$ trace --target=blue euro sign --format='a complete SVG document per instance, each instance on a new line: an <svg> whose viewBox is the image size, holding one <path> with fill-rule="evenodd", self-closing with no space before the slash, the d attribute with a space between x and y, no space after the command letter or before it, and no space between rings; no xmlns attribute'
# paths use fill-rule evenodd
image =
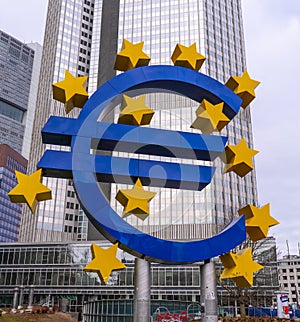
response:
<svg viewBox="0 0 300 322"><path fill-rule="evenodd" d="M235 220L217 235L204 240L181 242L159 239L138 230L126 222L111 208L110 203L99 188L98 182L120 183L131 184L139 177L143 185L200 191L211 182L214 172L214 167L161 161L119 157L90 152L96 150L128 152L135 154L154 155L175 158L212 161L223 152L227 141L227 137L148 128L104 122L104 118L122 100L122 94L133 96L161 91L176 93L199 102L205 99L214 104L225 102L223 111L230 120L236 115L240 107L241 99L228 88L214 79L192 70L175 66L148 66L135 69L114 77L99 88L85 104L78 119L51 116L42 130L43 143L72 147L70 151L46 150L37 167L42 168L44 176L67 178L72 178L77 196L82 207L91 222L112 243L119 242L119 247L136 256L157 262L170 263L184 263L200 261L225 253L246 239L245 220L243 216Z"/></svg>

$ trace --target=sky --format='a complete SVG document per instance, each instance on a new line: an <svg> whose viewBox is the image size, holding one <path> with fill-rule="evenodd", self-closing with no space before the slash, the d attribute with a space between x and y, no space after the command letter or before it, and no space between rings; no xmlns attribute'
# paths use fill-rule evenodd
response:
<svg viewBox="0 0 300 322"><path fill-rule="evenodd" d="M259 201L261 206L267 203L271 205L271 215L279 221L280 225L271 228L268 234L276 237L279 252L281 256L287 254L287 239L289 244L290 254L299 254L298 243L300 239L300 214L298 202L300 198L300 177L297 166L300 166L300 153L298 149L300 140L300 105L298 97L300 90L300 5L299 0L242 0L247 62L247 68L251 77L262 82L256 90L257 97L251 105L255 149L261 151L255 158L255 169L257 174ZM38 42L42 44L47 6L47 0L17 0L5 2L0 11L0 29L24 42Z"/></svg>
<svg viewBox="0 0 300 322"><path fill-rule="evenodd" d="M270 229L270 234L275 236L282 255L287 254L287 247L286 240L289 241L290 254L299 254L298 243L300 239L300 214L298 201L300 200L300 177L298 168L300 164L300 152L299 148L300 138L300 102L298 96L300 89L300 64L299 60L300 44L300 0L242 0L243 6L244 26L248 71L251 76L262 82L256 90L257 97L251 106L255 149L261 152L255 157L260 205L270 203L271 215L278 220L281 224Z"/></svg>

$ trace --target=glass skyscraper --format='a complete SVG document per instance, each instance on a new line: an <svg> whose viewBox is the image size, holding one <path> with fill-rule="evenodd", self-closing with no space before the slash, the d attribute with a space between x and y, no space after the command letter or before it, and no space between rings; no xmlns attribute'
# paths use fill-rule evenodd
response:
<svg viewBox="0 0 300 322"><path fill-rule="evenodd" d="M14 171L16 170L23 173L26 173L27 164L27 160L18 153L7 144L0 144L0 243L5 242L16 242L19 236L19 232L22 210L21 204L11 203L7 193L14 188L17 183L17 180Z"/></svg>
<svg viewBox="0 0 300 322"><path fill-rule="evenodd" d="M24 126L28 104L34 56L34 50L25 44L4 32L0 30L0 144L8 144L15 150L21 154L24 132Z"/></svg>
<svg viewBox="0 0 300 322"><path fill-rule="evenodd" d="M246 68L241 5L241 1L223 0L151 0L119 0L114 12L118 18L113 21L117 26L118 47L113 55L109 54L112 66L124 38L134 43L144 41L144 50L151 58L150 64L172 64L170 57L177 43L188 46L195 42L200 53L206 56L206 61L200 71L225 83L231 75L241 75ZM35 120L34 145L30 154L29 172L34 171L45 147L42 145L40 131L50 115L64 115L64 106L51 98L51 84L63 80L66 68L75 75L89 75L88 91L93 94L99 84L99 76L105 71L99 67L99 58L109 55L101 46L103 34L111 28L104 23L105 11L105 0L53 0L49 2L44 43L36 116ZM151 215L143 222L130 215L126 220L140 229L161 238L181 240L206 238L217 233L237 215L237 210L249 203L257 205L256 179L254 170L242 179L233 173L222 174L222 163L218 159L214 164L217 168L212 183L200 192L166 189L157 189L157 194L150 204ZM25 212L22 220L20 241L58 241L87 240L89 227L88 222L78 203L70 180L48 178L44 178L44 183L52 190L53 200L40 204L35 216ZM156 111L150 127L166 128L176 130L191 131L190 126L195 118L195 114L198 104L193 101L171 94L148 94L146 104ZM230 144L236 144L243 136L253 148L250 110L246 109L239 112L238 116L223 130L222 134L228 135ZM117 191L123 185L111 185L111 205L121 214L122 210L114 199ZM79 111L74 109L68 116L76 117Z"/></svg>
<svg viewBox="0 0 300 322"><path fill-rule="evenodd" d="M22 210L22 205L11 203L7 193L18 183L14 171L17 170L26 173L27 161L21 154L22 149L25 145L29 146L29 142L31 137L30 127L26 127L28 118L27 116L34 113L35 105L30 99L36 93L31 86L31 82L33 74L38 75L32 71L36 69L35 59L36 57L34 49L11 36L0 29L0 242L14 242L18 240ZM26 141L26 144L22 144Z"/></svg>
<svg viewBox="0 0 300 322"><path fill-rule="evenodd" d="M196 43L198 51L206 57L205 63L200 71L224 83L228 80L231 75L241 75L246 68L241 6L240 1L228 1L224 0L216 1L203 0L175 1L154 1L120 0L119 30L119 51L124 38L135 43L141 41L145 41L144 50L151 58L150 64L172 64L170 57L177 43L187 46ZM163 188L151 202L151 215L143 222L134 217L129 217L129 221L140 228L161 238L180 240L206 238L220 231L237 214L237 210L242 206L250 203L256 205L257 199L255 173L253 172L241 179L235 173L222 174L222 162L218 159L214 164L217 169L212 183L200 192L181 191ZM182 98L175 95L159 94L150 94L148 98L148 105L156 111L151 126L176 130L191 131L190 126L195 118L198 104L193 101ZM243 110L238 115L221 133L228 136L230 144L236 144L243 136L252 147L252 134L250 114L249 110Z"/></svg>
<svg viewBox="0 0 300 322"><path fill-rule="evenodd" d="M29 156L29 173L35 171L37 163L41 156L44 149L41 140L41 128L50 115L64 115L64 109L62 105L52 99L52 93L51 84L64 78L66 68L74 75L88 75L91 56L93 21L94 1L72 0L49 0L42 57L41 74L38 90L37 105L37 110L34 122L35 126L32 138L34 143ZM49 202L40 204L35 216L25 210L22 220L20 241L42 241L87 240L87 220L79 208L71 181L60 179L45 178L44 183L51 188L53 197ZM78 111L70 112L70 117L76 117Z"/></svg>

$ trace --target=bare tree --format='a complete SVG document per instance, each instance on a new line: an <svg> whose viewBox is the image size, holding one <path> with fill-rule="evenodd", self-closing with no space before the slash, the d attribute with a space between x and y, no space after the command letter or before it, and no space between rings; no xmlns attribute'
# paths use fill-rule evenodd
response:
<svg viewBox="0 0 300 322"><path fill-rule="evenodd" d="M234 281L230 279L219 280L223 269L221 262L216 262L216 272L219 283L219 289L227 298L227 302L233 305L239 305L241 317L246 315L246 306L250 305L257 306L271 306L272 302L272 296L275 290L278 290L277 257L276 248L274 238L270 237L254 242L249 239L235 248L232 252L236 252L251 247L252 249L253 260L264 266L265 268L255 273L253 286L249 288L241 288L235 285Z"/></svg>

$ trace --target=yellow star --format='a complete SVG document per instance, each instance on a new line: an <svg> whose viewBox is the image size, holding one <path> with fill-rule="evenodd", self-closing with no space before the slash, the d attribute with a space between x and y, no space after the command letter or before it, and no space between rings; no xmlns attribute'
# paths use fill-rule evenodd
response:
<svg viewBox="0 0 300 322"><path fill-rule="evenodd" d="M206 58L198 52L197 51L196 47L196 43L193 43L191 46L187 47L181 44L177 44L171 57L172 62L173 61L174 65L192 69L197 71L200 69L204 62Z"/></svg>
<svg viewBox="0 0 300 322"><path fill-rule="evenodd" d="M82 108L88 98L88 94L86 88L87 76L79 77L74 77L70 72L66 70L65 73L65 80L52 84L53 94L53 98L65 104L65 110L67 114L75 107Z"/></svg>
<svg viewBox="0 0 300 322"><path fill-rule="evenodd" d="M116 255L117 253L118 245L117 243L107 249L104 249L99 246L95 244L91 245L92 258L93 258L91 262L86 265L83 270L87 272L96 272L101 280L102 284L106 284L109 278L112 271L115 270L120 270L126 268L126 267L121 261L117 259Z"/></svg>
<svg viewBox="0 0 300 322"><path fill-rule="evenodd" d="M40 201L48 200L52 198L51 194L51 190L41 183L41 178L42 170L41 169L28 176L18 171L15 171L18 183L15 188L13 188L8 194L9 197L12 203L27 203L33 214L36 210L37 204Z"/></svg>
<svg viewBox="0 0 300 322"><path fill-rule="evenodd" d="M259 151L249 148L245 139L243 137L240 142L236 145L230 145L226 146L225 151L222 158L226 165L224 169L224 173L233 171L234 172L241 177L243 177L254 168L252 157L256 155Z"/></svg>
<svg viewBox="0 0 300 322"><path fill-rule="evenodd" d="M143 51L144 42L141 42L134 44L125 39L124 39L122 44L122 48L121 50L117 55L115 63L114 69L122 71L126 71L135 68L148 65L150 61L150 57L146 54Z"/></svg>
<svg viewBox="0 0 300 322"><path fill-rule="evenodd" d="M216 130L220 131L231 121L223 112L223 107L224 103L221 103L214 105L204 99L201 103L196 111L196 119L190 127L198 129L204 133L209 134Z"/></svg>
<svg viewBox="0 0 300 322"><path fill-rule="evenodd" d="M229 80L227 81L225 85L231 89L235 93L242 98L242 102L241 107L246 108L251 102L256 97L254 89L260 84L260 82L250 78L250 77L246 69L242 75L243 76L231 76Z"/></svg>
<svg viewBox="0 0 300 322"><path fill-rule="evenodd" d="M130 96L123 95L123 101L121 107L121 112L118 121L119 124L124 124L133 125L137 126L150 124L152 118L154 114L154 111L145 105L145 95L143 95L135 99L128 97Z"/></svg>
<svg viewBox="0 0 300 322"><path fill-rule="evenodd" d="M221 261L224 266L224 269L220 277L220 279L232 278L238 287L242 288L245 287L249 287L253 285L253 275L255 271L262 270L263 266L253 261L251 248L247 248L235 253L230 252L220 256Z"/></svg>
<svg viewBox="0 0 300 322"><path fill-rule="evenodd" d="M252 241L257 241L266 238L268 234L269 227L275 226L280 223L270 215L270 205L269 203L259 208L252 205L248 205L244 207L238 211L239 215L245 215L246 221L246 230L249 236Z"/></svg>
<svg viewBox="0 0 300 322"><path fill-rule="evenodd" d="M116 200L120 202L124 206L124 210L123 217L124 218L132 214L136 215L139 219L145 220L149 215L149 207L148 203L152 200L156 193L144 190L142 185L140 179L137 179L136 183L132 189L120 189L116 196Z"/></svg>

